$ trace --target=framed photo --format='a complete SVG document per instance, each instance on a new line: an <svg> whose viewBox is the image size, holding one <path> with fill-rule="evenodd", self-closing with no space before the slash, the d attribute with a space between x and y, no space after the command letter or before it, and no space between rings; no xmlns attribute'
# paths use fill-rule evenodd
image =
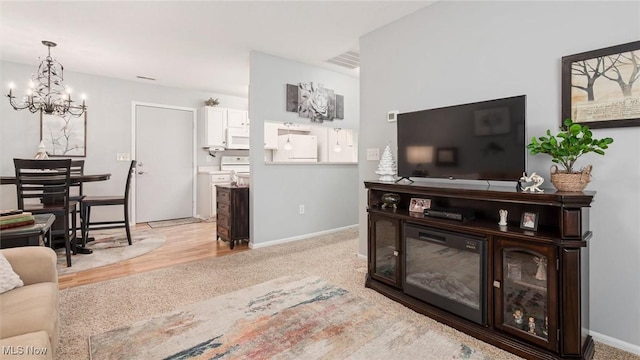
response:
<svg viewBox="0 0 640 360"><path fill-rule="evenodd" d="M569 117L576 123L584 123L591 128L602 128L640 126L640 79L638 75L638 69L640 62L640 41L629 43L562 57L562 122Z"/></svg>
<svg viewBox="0 0 640 360"><path fill-rule="evenodd" d="M86 111L81 117L49 115L41 111L41 123L40 140L44 143L48 157L86 157Z"/></svg>
<svg viewBox="0 0 640 360"><path fill-rule="evenodd" d="M409 209L410 212L418 212L422 213L426 209L430 209L431 207L431 199L413 198L411 198Z"/></svg>
<svg viewBox="0 0 640 360"><path fill-rule="evenodd" d="M538 214L537 212L533 212L523 211L520 226L522 229L536 231L538 227Z"/></svg>

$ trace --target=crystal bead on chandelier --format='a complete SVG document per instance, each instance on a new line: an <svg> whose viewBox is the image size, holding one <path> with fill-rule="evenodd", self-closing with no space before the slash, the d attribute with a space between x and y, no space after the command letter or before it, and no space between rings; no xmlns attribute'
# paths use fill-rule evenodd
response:
<svg viewBox="0 0 640 360"><path fill-rule="evenodd" d="M49 41L42 41L42 44L48 47L48 55L39 65L37 74L33 74L29 88L20 104L15 101L16 97L12 93L14 85L11 82L7 96L12 107L16 110L22 110L27 109L33 113L41 111L45 114L57 115L62 116L69 115L77 117L82 115L86 111L85 98L82 94L82 105L74 105L71 96L71 89L63 85L63 66L57 61L51 57L51 48L56 46L56 43Z"/></svg>

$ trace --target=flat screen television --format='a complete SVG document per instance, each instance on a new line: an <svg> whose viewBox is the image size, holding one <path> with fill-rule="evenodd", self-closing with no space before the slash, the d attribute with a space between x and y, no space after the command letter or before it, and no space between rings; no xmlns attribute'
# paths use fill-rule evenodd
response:
<svg viewBox="0 0 640 360"><path fill-rule="evenodd" d="M525 117L526 95L512 97L459 105L398 114L397 124L398 162L398 176L408 178L413 177L517 181L526 170Z"/></svg>

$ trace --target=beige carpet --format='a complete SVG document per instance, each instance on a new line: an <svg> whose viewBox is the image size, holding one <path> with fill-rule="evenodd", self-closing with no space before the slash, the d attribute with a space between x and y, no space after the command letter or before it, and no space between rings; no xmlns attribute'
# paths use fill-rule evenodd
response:
<svg viewBox="0 0 640 360"><path fill-rule="evenodd" d="M519 359L512 355L415 312L365 287L366 262L356 256L358 239L357 231L349 230L331 235L248 251L228 256L191 263L117 279L63 290L60 294L61 339L58 348L58 358L66 360L89 359L88 336L98 334L214 297L287 275L317 276L369 301L381 315L392 316L414 322L456 342L464 343L486 355L490 359ZM640 357L596 343L596 360L611 359L640 359ZM426 349L424 359L430 359Z"/></svg>

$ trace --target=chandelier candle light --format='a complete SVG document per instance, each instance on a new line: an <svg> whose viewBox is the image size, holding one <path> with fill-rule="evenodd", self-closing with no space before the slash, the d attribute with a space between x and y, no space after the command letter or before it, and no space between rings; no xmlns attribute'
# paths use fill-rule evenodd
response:
<svg viewBox="0 0 640 360"><path fill-rule="evenodd" d="M287 128L287 133L288 135L287 140L284 145L284 150L288 151L293 150L293 144L290 140L290 126L293 124L290 122L285 122L284 124Z"/></svg>
<svg viewBox="0 0 640 360"><path fill-rule="evenodd" d="M51 57L51 48L56 46L56 43L49 41L42 41L43 45L47 46L48 50L48 55L39 65L37 74L33 75L28 89L21 103L15 101L16 97L13 95L14 83L9 83L9 92L7 96L12 107L16 110L21 110L28 109L32 114L41 111L45 114L62 116L69 115L79 117L86 111L85 96L81 95L82 101L82 105L73 105L73 101L71 97L71 89L63 85L63 66Z"/></svg>
<svg viewBox="0 0 640 360"><path fill-rule="evenodd" d="M341 152L342 150L342 148L339 142L339 133L341 130L341 128L334 128L334 130L336 133L336 144L333 148L333 151L336 152Z"/></svg>

